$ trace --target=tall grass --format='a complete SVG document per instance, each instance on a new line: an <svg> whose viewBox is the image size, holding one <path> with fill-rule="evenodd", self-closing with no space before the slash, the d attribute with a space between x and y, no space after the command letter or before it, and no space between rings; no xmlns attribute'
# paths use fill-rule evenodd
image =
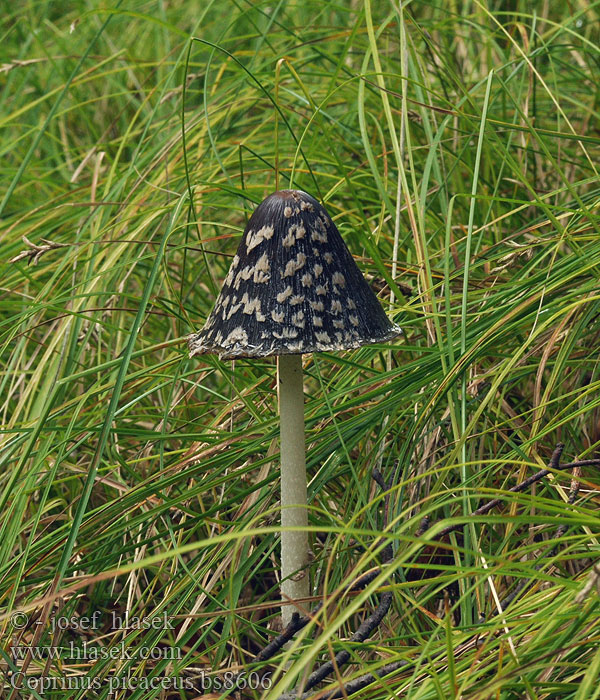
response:
<svg viewBox="0 0 600 700"><path fill-rule="evenodd" d="M354 695L375 698L591 698L600 696L599 601L589 573L598 556L597 469L583 468L579 490L569 502L571 473L560 469L520 495L507 490L548 463L556 442L566 443L562 462L598 457L600 308L599 129L599 12L598 3L438 2L183 0L140 0L103 5L85 0L62 3L25 0L4 5L0 69L1 276L0 621L6 697L17 697L15 677L30 685L23 697L41 697L40 677L97 679L98 688L50 688L44 698L192 698L200 695L202 673L218 676L242 669L270 674L271 689L243 690L243 696L274 698L342 648L351 649L351 664L329 678L332 687L402 658L408 665ZM288 186L305 189L324 202L370 283L405 335L392 345L304 357L314 603L328 595L332 601L284 652L258 667L252 659L278 631L278 430L273 360L188 359L185 338L207 319L252 207L271 191ZM166 658L72 658L66 648L84 641L98 648L162 648ZM367 643L345 641L372 610L382 590L393 591L393 608ZM340 593L357 575L379 564L384 543L393 543L395 558L364 591L349 597ZM110 678L170 678L193 684L183 689L129 685L110 696ZM398 466L388 526L383 528L384 498L370 476L375 466L388 478ZM111 614L170 620L158 629L114 629ZM62 659L16 659L14 646L63 647ZM429 540L450 521L464 525L434 549ZM467 514L498 495L504 503L480 519ZM87 631L80 618L102 612L100 628ZM424 514L431 517L431 531L415 536ZM51 621L80 617L64 631ZM500 602L516 590L516 598L502 611Z"/></svg>

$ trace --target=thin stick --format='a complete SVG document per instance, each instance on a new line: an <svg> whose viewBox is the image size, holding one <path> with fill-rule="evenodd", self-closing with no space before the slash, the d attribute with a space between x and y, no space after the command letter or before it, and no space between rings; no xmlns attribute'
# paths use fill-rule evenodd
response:
<svg viewBox="0 0 600 700"><path fill-rule="evenodd" d="M302 369L302 355L280 355L278 359L278 384L281 445L281 588L283 601L293 601L309 597L307 511L307 485L305 455L304 411ZM305 612L297 606L283 604L281 608L284 628L290 623L294 612ZM289 528L298 528L292 532Z"/></svg>
<svg viewBox="0 0 600 700"><path fill-rule="evenodd" d="M399 660L385 665L374 671L356 678L348 682L344 686L319 695L320 700L331 700L351 695L361 689L399 669L407 666L414 665L414 661ZM282 694L278 698L278 700L306 700L311 697L316 697L315 691L311 690L300 695L294 691Z"/></svg>

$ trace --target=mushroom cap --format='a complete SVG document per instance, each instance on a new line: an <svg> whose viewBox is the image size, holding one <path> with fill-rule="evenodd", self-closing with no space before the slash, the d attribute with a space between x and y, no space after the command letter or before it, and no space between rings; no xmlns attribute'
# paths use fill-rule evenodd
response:
<svg viewBox="0 0 600 700"><path fill-rule="evenodd" d="M387 341L397 336L402 330L390 322L373 292L363 277L331 218L323 206L309 194L296 190L282 190L269 195L254 211L248 223L220 293L203 329L189 338L190 354L215 353L225 359L354 349L363 345Z"/></svg>

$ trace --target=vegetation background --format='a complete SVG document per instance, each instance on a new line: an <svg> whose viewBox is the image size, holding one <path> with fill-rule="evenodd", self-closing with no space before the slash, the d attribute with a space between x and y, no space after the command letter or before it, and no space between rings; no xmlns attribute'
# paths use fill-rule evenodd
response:
<svg viewBox="0 0 600 700"><path fill-rule="evenodd" d="M110 698L199 698L202 671L216 677L240 669L265 673L272 687L243 691L242 696L275 698L332 653L348 648L352 662L327 679L333 687L396 659L407 665L353 696L375 698L597 698L600 694L599 605L592 572L600 535L597 468L583 468L579 491L570 491L571 471L559 469L519 495L507 490L546 465L558 440L566 443L563 462L597 457L600 438L599 35L599 2L498 0L406 2L375 0L68 0L5 1L0 22L1 240L0 658L7 698L19 667L29 688L21 697L41 698L40 677L98 679L98 689L50 689L43 698L108 698L110 677L134 680ZM252 207L274 189L291 186L307 190L324 202L390 316L405 329L397 343L339 355L305 356L306 408L315 602L325 594L332 601L290 648L256 667L252 659L278 629L278 483L275 366L272 360L223 362L214 357L188 359L186 336L204 324ZM81 647L84 641L97 648L162 649L157 658L17 658L10 645ZM393 606L368 643L347 640L377 603L382 589L393 592ZM382 542L392 542L396 557L363 592L344 596L343 587L380 560ZM112 613L149 618L166 614L174 629L119 630L110 625ZM375 466L388 476L398 469L385 528L382 495L370 477ZM90 615L102 611L100 629L52 629L52 619ZM136 687L134 679L190 679L196 690ZM451 522L464 524L435 550L427 541ZM495 496L502 502L482 518L467 515ZM415 537L423 515L431 516L431 531ZM517 593L503 612L499 601Z"/></svg>

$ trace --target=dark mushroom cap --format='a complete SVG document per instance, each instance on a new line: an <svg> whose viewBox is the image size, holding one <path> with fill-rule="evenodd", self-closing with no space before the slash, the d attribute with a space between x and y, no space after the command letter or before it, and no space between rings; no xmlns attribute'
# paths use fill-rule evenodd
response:
<svg viewBox="0 0 600 700"><path fill-rule="evenodd" d="M387 341L400 333L400 329L389 321L375 295L362 275L327 211L313 197L302 191L282 190L272 194L259 205L251 216L216 303L202 331L189 338L190 354L217 353L222 358L249 357L347 350L367 344Z"/></svg>

